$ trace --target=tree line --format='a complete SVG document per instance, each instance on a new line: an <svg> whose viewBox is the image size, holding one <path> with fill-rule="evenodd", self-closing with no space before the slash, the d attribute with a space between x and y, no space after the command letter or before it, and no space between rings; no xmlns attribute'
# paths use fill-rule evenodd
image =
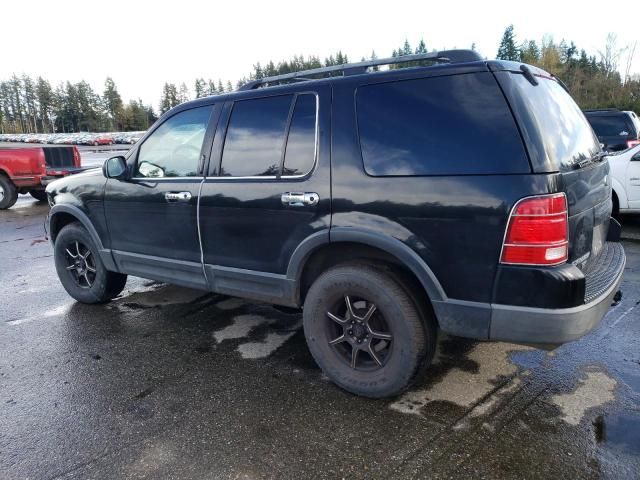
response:
<svg viewBox="0 0 640 480"><path fill-rule="evenodd" d="M124 103L113 80L107 77L102 93L95 92L87 82L63 83L54 88L42 76L35 79L25 75L19 76L14 74L8 80L0 80L0 133L34 133L96 131L125 131L146 130L157 118L153 107L137 99ZM538 66L563 80L582 109L613 107L640 112L640 77L629 75L634 47L617 48L615 35L609 35L604 49L596 54L589 54L571 42L555 42L552 37L545 37L540 41L530 40L518 41L512 24L505 29L496 55L498 59L520 61ZM282 62L255 63L250 73L235 83L236 88L251 80L304 70L348 63L350 58L341 51L322 59L317 56L296 56ZM230 80L195 78L192 90L185 84L164 83L158 110L162 114L179 104L191 99L227 93L235 88ZM395 57L429 52L424 40L420 40L415 48L407 40L392 52L390 56ZM624 53L628 53L624 74L620 74L619 63ZM402 68L418 65L424 62L408 62L391 67ZM373 50L368 59L379 58Z"/></svg>
<svg viewBox="0 0 640 480"><path fill-rule="evenodd" d="M125 105L112 78L106 78L103 94L96 93L85 80L77 83L65 82L53 88L49 81L40 76L34 79L26 75L18 76L14 74L8 80L0 80L0 133L37 133L95 131L134 131L147 129L157 118L151 106L143 104L142 100L132 100Z"/></svg>
<svg viewBox="0 0 640 480"><path fill-rule="evenodd" d="M595 108L615 108L640 112L640 74L632 75L630 70L635 51L635 45L618 47L615 34L608 34L604 47L595 54L588 54L585 49L580 49L572 42L564 41L556 42L548 36L539 41L525 39L519 43L512 24L505 29L495 58L506 60L519 61L537 66L559 78L564 82L574 99L582 109ZM626 55L626 61L622 66L620 63Z"/></svg>

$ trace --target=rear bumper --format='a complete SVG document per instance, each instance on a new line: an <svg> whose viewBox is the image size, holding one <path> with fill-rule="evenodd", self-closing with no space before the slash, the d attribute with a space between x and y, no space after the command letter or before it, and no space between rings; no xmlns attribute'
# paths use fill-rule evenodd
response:
<svg viewBox="0 0 640 480"><path fill-rule="evenodd" d="M530 344L545 344L556 345L576 340L597 326L611 305L613 298L620 286L626 262L623 246L617 242L608 242L598 260L583 277L583 304L564 308L546 308L527 306L458 301L450 299L432 303L441 328L450 334L476 338ZM544 298L546 295L544 283L533 283L528 286ZM572 281L568 276L566 281Z"/></svg>
<svg viewBox="0 0 640 480"><path fill-rule="evenodd" d="M620 269L613 281L604 292L589 302L576 307L560 309L554 309L534 308L493 304L489 334L490 339L519 343L560 344L575 340L586 334L598 325L610 307L614 296L619 289L622 279L625 262L623 258Z"/></svg>

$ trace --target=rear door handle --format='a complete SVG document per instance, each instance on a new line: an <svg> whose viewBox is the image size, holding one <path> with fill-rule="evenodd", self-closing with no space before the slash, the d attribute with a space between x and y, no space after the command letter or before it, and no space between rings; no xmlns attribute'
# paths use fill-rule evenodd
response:
<svg viewBox="0 0 640 480"><path fill-rule="evenodd" d="M175 202L187 202L191 200L192 196L190 192L167 192L166 191L165 196L166 201Z"/></svg>
<svg viewBox="0 0 640 480"><path fill-rule="evenodd" d="M319 196L317 193L309 192L286 192L281 195L281 200L284 205L295 207L310 206L314 206L318 204L319 200Z"/></svg>

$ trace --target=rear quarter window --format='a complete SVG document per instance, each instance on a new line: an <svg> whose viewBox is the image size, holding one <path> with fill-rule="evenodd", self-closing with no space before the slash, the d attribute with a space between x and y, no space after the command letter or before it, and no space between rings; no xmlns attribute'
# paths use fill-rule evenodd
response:
<svg viewBox="0 0 640 480"><path fill-rule="evenodd" d="M365 171L371 176L405 176L438 175L529 173L530 167L518 129L504 97L491 73L483 72L449 76L425 78L362 86L358 88L356 95L358 127Z"/></svg>

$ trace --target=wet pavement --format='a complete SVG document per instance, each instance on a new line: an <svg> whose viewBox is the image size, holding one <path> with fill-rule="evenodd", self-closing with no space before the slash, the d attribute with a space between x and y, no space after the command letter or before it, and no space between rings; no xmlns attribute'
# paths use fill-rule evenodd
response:
<svg viewBox="0 0 640 480"><path fill-rule="evenodd" d="M107 305L89 306L74 303L59 284L54 270L51 247L42 233L47 206L23 196L12 210L0 212L0 315L0 479L145 478L638 478L640 459L640 243L625 241L628 260L621 303L610 310L600 327L582 339L551 352L503 343L485 343L444 336L439 341L436 362L410 392L391 400L369 400L350 395L333 386L318 369L304 343L299 314L277 310L272 306L130 278L123 295ZM629 218L626 231L639 232L640 222Z"/></svg>

